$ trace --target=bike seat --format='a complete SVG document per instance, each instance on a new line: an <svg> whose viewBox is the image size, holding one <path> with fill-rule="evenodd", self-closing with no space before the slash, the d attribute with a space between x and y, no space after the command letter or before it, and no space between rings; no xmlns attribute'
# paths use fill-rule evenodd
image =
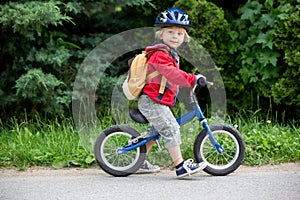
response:
<svg viewBox="0 0 300 200"><path fill-rule="evenodd" d="M129 112L131 118L135 121L139 123L145 124L149 123L147 119L145 117L139 110L140 109L131 109Z"/></svg>

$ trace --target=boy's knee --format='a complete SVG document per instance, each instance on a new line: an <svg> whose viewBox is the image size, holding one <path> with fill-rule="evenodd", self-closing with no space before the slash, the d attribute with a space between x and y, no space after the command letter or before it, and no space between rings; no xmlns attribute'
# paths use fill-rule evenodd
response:
<svg viewBox="0 0 300 200"><path fill-rule="evenodd" d="M181 144L181 140L180 135L178 132L177 134L171 135L168 137L166 137L162 135L163 138L165 143L166 148L168 148L168 149L173 147L178 146Z"/></svg>

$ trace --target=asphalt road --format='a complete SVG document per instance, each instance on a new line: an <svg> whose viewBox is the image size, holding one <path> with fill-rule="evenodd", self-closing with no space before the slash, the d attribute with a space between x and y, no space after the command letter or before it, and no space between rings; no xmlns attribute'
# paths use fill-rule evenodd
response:
<svg viewBox="0 0 300 200"><path fill-rule="evenodd" d="M31 169L24 172L20 172L4 169L0 170L0 199L3 200L68 200L81 199L85 200L94 199L112 199L110 200L129 199L150 200L159 199L165 200L172 199L179 199L224 200L228 199L233 200L250 199L261 200L278 199L282 200L289 199L300 199L300 163L290 163L286 165L262 167L248 167L242 166L234 173L224 177L215 177L202 172L184 180L178 180L175 176L175 171L163 170L159 173L153 174L135 174L125 178L113 177L106 174L99 169L71 169L65 170Z"/></svg>

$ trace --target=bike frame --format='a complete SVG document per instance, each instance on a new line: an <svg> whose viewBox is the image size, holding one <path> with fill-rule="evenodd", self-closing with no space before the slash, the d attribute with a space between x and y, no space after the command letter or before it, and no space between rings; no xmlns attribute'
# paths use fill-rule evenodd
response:
<svg viewBox="0 0 300 200"><path fill-rule="evenodd" d="M224 152L224 148L217 142L212 133L205 117L198 103L195 103L192 109L188 112L182 116L176 119L176 120L180 126L191 121L196 117L197 117L200 122L201 123L203 128L207 131L210 140L213 146L214 146L218 153L222 154ZM140 141L138 141L138 137L130 141L133 141L132 144L130 144L120 148L118 151L118 154L123 154L136 148L146 144L147 143L152 140L153 140L157 141L160 137L160 136L157 130L153 127L151 127L151 136L144 138ZM194 102L197 102L195 95L194 98ZM135 139L136 142L134 142Z"/></svg>

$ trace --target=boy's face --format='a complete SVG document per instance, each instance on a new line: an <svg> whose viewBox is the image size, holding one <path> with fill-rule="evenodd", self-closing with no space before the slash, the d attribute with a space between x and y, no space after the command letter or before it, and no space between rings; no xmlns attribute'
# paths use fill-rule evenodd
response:
<svg viewBox="0 0 300 200"><path fill-rule="evenodd" d="M177 49L184 41L186 32L184 28L177 27L173 26L175 27L168 27L163 29L163 32L160 38L164 43L175 49Z"/></svg>

